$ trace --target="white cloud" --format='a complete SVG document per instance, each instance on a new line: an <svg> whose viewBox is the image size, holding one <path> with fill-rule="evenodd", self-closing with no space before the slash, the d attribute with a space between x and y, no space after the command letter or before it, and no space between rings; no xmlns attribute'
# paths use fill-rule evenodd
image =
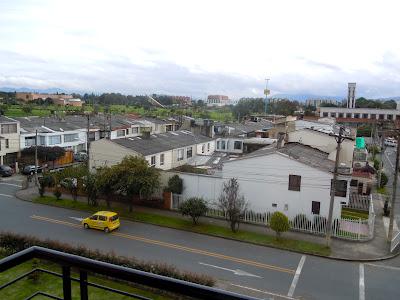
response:
<svg viewBox="0 0 400 300"><path fill-rule="evenodd" d="M381 96L400 95L400 71L397 66L400 59L400 41L397 37L400 23L397 13L400 7L395 1L320 1L316 0L244 1L211 0L199 1L160 0L134 1L45 1L6 1L0 2L0 86L12 83L3 78L13 78L14 84L34 84L28 82L40 82L41 86L59 84L60 88L103 91L110 90L134 93L143 90L195 95L200 96L210 91L236 96L261 96L265 76L271 78L270 87L273 92L295 93L301 92L338 95L345 93L347 81L357 81L360 88L359 94L364 92L368 96Z"/></svg>

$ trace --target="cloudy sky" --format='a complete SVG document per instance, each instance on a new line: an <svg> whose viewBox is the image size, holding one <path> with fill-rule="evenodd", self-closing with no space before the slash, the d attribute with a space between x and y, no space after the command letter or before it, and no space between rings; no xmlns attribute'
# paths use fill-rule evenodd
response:
<svg viewBox="0 0 400 300"><path fill-rule="evenodd" d="M400 5L398 1L314 0L244 1L206 0L199 1L183 0L110 1L40 0L23 1L13 0L0 0L0 87L60 88L72 91L105 92L119 92L132 94L163 93L202 97L210 93L226 94L234 98L245 96L253 97L260 96L265 85L265 78L270 78L270 87L273 93L297 94L306 93L321 95L345 95L348 82L357 82L359 95L370 97L400 96Z"/></svg>

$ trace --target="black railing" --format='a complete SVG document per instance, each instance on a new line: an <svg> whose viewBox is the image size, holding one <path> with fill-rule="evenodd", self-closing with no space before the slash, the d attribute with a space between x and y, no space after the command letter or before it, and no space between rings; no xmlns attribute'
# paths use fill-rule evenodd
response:
<svg viewBox="0 0 400 300"><path fill-rule="evenodd" d="M70 300L72 296L71 293L71 281L79 282L80 286L80 298L83 300L88 300L88 286L99 288L108 291L137 299L150 299L139 295L130 293L120 290L115 289L88 281L88 273L93 274L97 274L116 279L138 284L179 295L200 299L216 299L237 300L242 299L255 300L255 298L192 283L121 266L49 249L41 247L34 246L0 260L0 273L35 258L47 260L59 264L62 268L62 274L39 268L34 269L0 286L0 291L35 272L43 272L57 277L61 277L63 282L63 298L39 291L25 299L31 299L40 295L53 299ZM79 271L79 278L71 277L71 268Z"/></svg>

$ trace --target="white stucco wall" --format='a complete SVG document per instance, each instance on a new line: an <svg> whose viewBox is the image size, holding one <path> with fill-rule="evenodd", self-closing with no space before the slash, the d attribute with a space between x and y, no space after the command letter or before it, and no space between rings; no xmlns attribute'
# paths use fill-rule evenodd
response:
<svg viewBox="0 0 400 300"><path fill-rule="evenodd" d="M234 177L238 179L241 192L249 203L249 209L258 212L269 212L280 211L286 214L290 218L294 218L297 214L302 213L312 220L313 216L311 209L313 200L320 202L320 215L327 217L329 208L330 196L330 183L332 178L332 174L310 167L280 154L273 154L265 156L233 161L225 164L223 168L221 177L213 176L179 173L184 182L184 186L183 197L186 199L190 197L199 196L207 200L211 203L216 202L221 192L223 183ZM301 176L301 191L296 191L288 190L289 174ZM348 196L350 183L348 181L348 188L347 197L335 197L333 216L339 219L341 212L341 202L348 202ZM285 204L289 206L285 211ZM349 178L338 178L347 180ZM277 207L272 206L277 203Z"/></svg>
<svg viewBox="0 0 400 300"><path fill-rule="evenodd" d="M302 129L304 130L300 130L288 133L288 142L295 142L315 148L327 153L329 153L328 159L334 161L336 157L336 151L337 143L334 136L331 136L325 133L320 132L307 129ZM341 148L339 162L344 164L348 167L352 166L353 153L355 144L354 140L345 139L341 144Z"/></svg>

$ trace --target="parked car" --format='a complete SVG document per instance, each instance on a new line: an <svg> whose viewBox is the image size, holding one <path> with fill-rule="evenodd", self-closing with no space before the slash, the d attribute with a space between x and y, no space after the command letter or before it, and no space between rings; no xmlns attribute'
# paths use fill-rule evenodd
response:
<svg viewBox="0 0 400 300"><path fill-rule="evenodd" d="M0 165L0 175L3 177L7 177L12 176L13 172L12 168L6 165Z"/></svg>
<svg viewBox="0 0 400 300"><path fill-rule="evenodd" d="M396 139L392 138L386 138L384 142L385 145L388 146L393 147L397 147L397 143Z"/></svg>
<svg viewBox="0 0 400 300"><path fill-rule="evenodd" d="M74 161L81 162L86 162L88 158L88 154L85 152L79 152L74 154Z"/></svg>
<svg viewBox="0 0 400 300"><path fill-rule="evenodd" d="M27 165L22 169L21 173L25 175L33 175L35 172L35 165ZM42 168L41 166L37 166L37 172L40 173L42 172Z"/></svg>
<svg viewBox="0 0 400 300"><path fill-rule="evenodd" d="M120 224L119 218L117 213L108 211L101 211L97 212L93 215L89 217L82 220L82 223L85 229L93 228L102 230L107 233L118 228L119 228Z"/></svg>

